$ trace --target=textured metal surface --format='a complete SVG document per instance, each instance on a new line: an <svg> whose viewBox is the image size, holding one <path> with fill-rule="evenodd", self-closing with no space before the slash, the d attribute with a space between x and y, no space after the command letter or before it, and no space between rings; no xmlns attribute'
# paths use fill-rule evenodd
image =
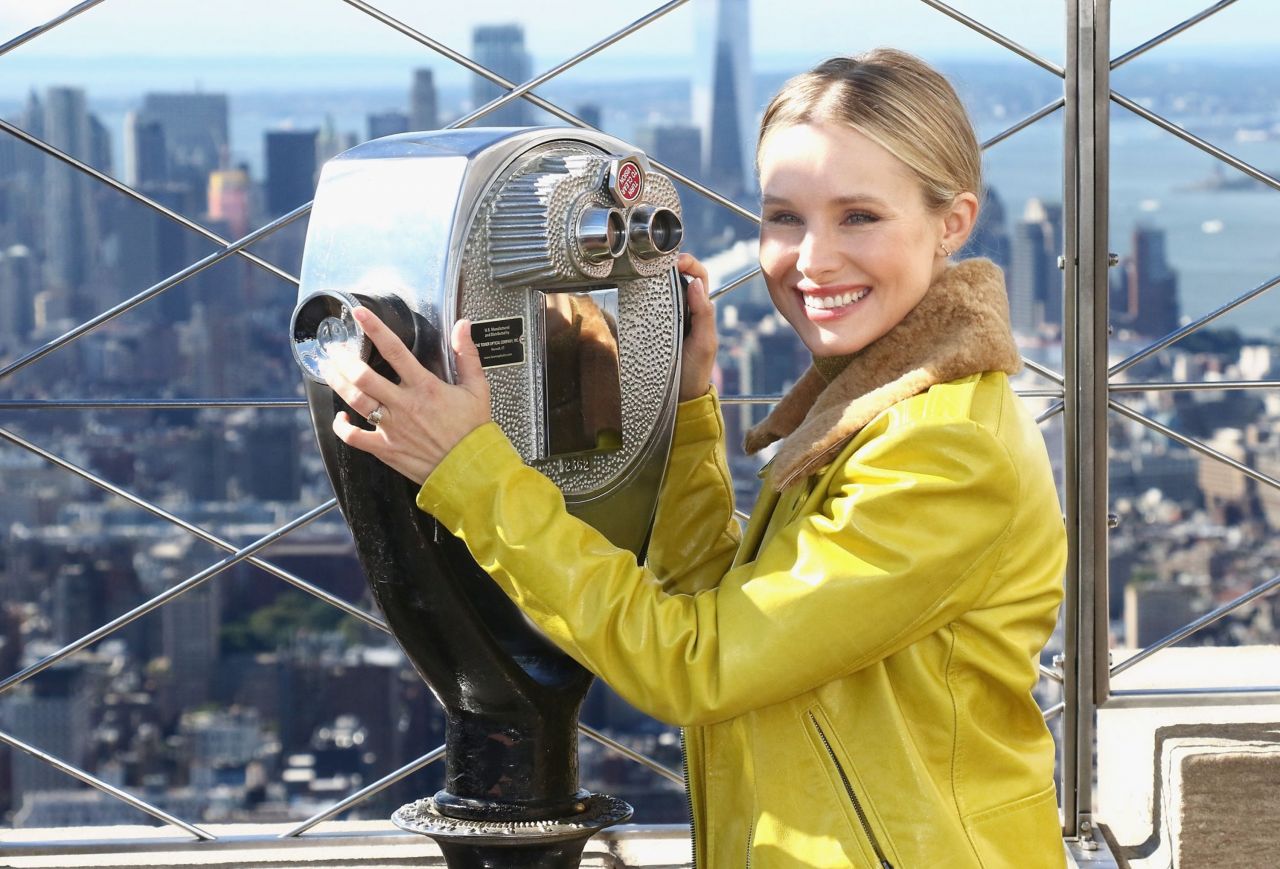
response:
<svg viewBox="0 0 1280 869"><path fill-rule="evenodd" d="M564 142L540 146L518 163L515 170L481 206L486 216L472 228L472 237L467 246L467 259L482 262L486 259L480 246L486 238L493 281L499 287L522 288L606 278L612 273L615 261L592 262L575 254L575 217L588 207L607 208L610 204L601 188L607 163L604 157L577 143Z"/></svg>
<svg viewBox="0 0 1280 869"><path fill-rule="evenodd" d="M480 844L508 842L514 838L543 842L584 837L608 826L626 821L633 813L631 806L618 798L601 794L592 794L583 800L581 812L571 817L532 821L472 820L449 817L439 811L433 798L423 799L402 807L393 814L392 821L402 829L427 835L436 839L457 838Z"/></svg>
<svg viewBox="0 0 1280 869"><path fill-rule="evenodd" d="M560 139L530 149L497 178L478 207L466 241L459 284L459 316L477 321L523 316L530 350L524 364L488 369L493 416L525 460L553 480L570 499L590 500L609 491L644 458L656 425L664 419L677 359L679 320L678 290L670 275L677 255L673 254L631 266L622 259L594 265L572 257L573 215L586 206L609 207L613 203L604 185L609 155L585 143ZM536 289L585 288L605 284L619 287L618 336L624 424L622 449L609 453L539 459L539 447L545 437L542 415L529 410L541 405L545 377L533 348L540 338L536 331L539 304ZM641 201L679 210L678 196L669 178L649 172Z"/></svg>

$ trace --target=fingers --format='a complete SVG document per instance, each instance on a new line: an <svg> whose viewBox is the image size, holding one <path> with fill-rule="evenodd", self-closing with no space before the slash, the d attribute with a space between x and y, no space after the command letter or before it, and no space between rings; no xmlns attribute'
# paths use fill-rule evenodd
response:
<svg viewBox="0 0 1280 869"><path fill-rule="evenodd" d="M457 371L460 385L473 389L482 385L487 388L487 383L479 353L470 334L471 321L463 319L455 322L451 336L451 344L456 356Z"/></svg>
<svg viewBox="0 0 1280 869"><path fill-rule="evenodd" d="M378 430L367 430L354 425L345 411L340 411L334 418L332 426L334 432L340 440L352 447L368 452L377 453L377 449L385 444L381 434Z"/></svg>
<svg viewBox="0 0 1280 869"><path fill-rule="evenodd" d="M694 318L712 313L714 307L711 301L703 278L695 277L690 281L687 295L691 314Z"/></svg>
<svg viewBox="0 0 1280 869"><path fill-rule="evenodd" d="M690 254L686 253L681 253L677 261L677 269L683 274L687 275L691 278L702 278L705 287L709 285L709 278L707 269L699 260Z"/></svg>
<svg viewBox="0 0 1280 869"><path fill-rule="evenodd" d="M379 406L386 403L395 387L363 363L353 358L340 361L331 359L321 362L321 371L328 385L354 410L365 418Z"/></svg>
<svg viewBox="0 0 1280 869"><path fill-rule="evenodd" d="M399 376L402 382L411 384L421 382L424 378L433 376L418 361L406 344L379 318L367 307L361 306L353 309L352 314L383 358Z"/></svg>

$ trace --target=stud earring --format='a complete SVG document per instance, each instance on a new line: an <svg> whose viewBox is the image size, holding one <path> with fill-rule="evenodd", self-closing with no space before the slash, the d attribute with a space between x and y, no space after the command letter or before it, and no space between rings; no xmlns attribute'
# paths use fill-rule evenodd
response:
<svg viewBox="0 0 1280 869"><path fill-rule="evenodd" d="M948 257L953 256L954 250L944 243L939 243L944 256Z"/></svg>

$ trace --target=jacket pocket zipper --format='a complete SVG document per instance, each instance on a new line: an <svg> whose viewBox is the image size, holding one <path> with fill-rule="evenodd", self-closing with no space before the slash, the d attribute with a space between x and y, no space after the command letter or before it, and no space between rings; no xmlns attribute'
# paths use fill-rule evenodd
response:
<svg viewBox="0 0 1280 869"><path fill-rule="evenodd" d="M811 711L807 713L839 775L852 806L864 833L875 854L876 858L881 869L894 869L893 865L887 859L873 831L860 801L843 767L833 749L823 729Z"/></svg>
<svg viewBox="0 0 1280 869"><path fill-rule="evenodd" d="M691 853L690 869L697 869L696 830L696 824L689 773L688 752L686 740L685 729L680 728L680 742L687 803L689 815Z"/></svg>

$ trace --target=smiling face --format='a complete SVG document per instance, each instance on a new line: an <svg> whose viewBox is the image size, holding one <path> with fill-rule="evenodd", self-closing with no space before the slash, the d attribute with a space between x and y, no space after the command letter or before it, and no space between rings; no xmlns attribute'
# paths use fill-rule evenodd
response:
<svg viewBox="0 0 1280 869"><path fill-rule="evenodd" d="M762 203L759 259L773 303L815 356L833 356L857 352L889 331L912 310L947 264L941 244L955 250L963 244L976 214L976 197L965 192L944 212L928 210L922 186L906 164L878 144L851 127L837 123L807 122L770 131L762 144L759 157Z"/></svg>

